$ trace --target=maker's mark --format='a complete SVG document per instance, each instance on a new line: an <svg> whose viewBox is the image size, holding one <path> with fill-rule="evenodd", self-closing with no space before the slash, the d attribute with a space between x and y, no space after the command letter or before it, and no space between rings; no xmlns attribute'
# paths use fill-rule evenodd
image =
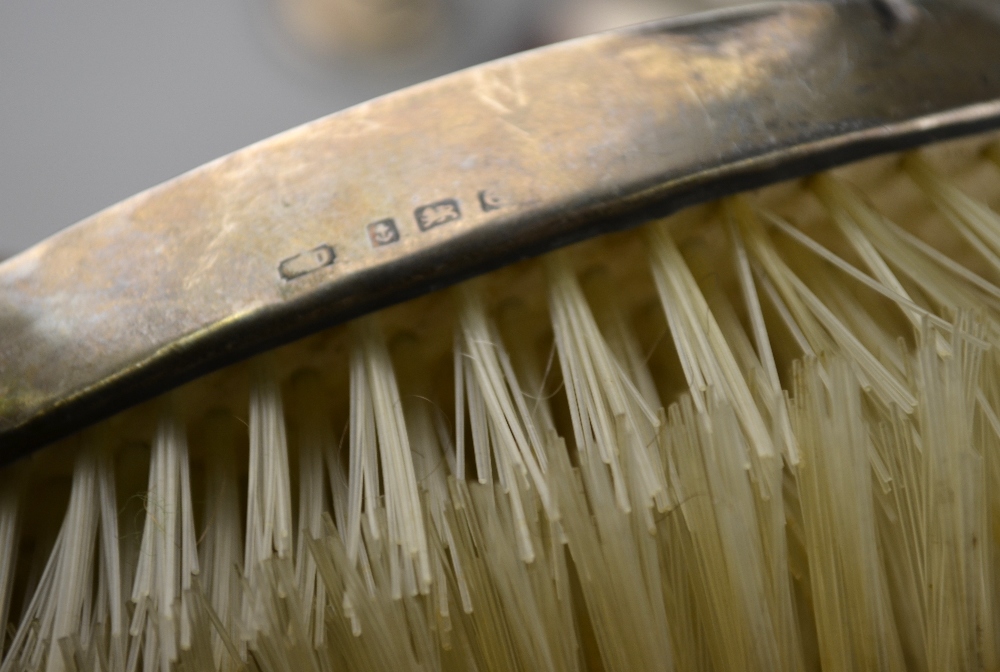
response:
<svg viewBox="0 0 1000 672"><path fill-rule="evenodd" d="M286 280L292 280L334 263L336 256L334 249L330 245L324 244L317 247L288 258L280 263L278 269L282 278Z"/></svg>

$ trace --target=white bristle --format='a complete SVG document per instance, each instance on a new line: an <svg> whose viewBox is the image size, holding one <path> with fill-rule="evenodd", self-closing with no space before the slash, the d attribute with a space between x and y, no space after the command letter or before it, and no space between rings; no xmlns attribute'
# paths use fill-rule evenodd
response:
<svg viewBox="0 0 1000 672"><path fill-rule="evenodd" d="M932 155L908 157L872 188L858 189L849 173L822 175L760 195L747 194L502 271L329 332L183 388L0 473L0 619L8 626L0 672L280 672L517 670L622 671L993 670L1000 666L1000 219L989 206L1000 177L990 162L978 161L969 175L945 173ZM943 221L951 243L927 242L927 222ZM993 193L977 185L992 170Z"/></svg>
<svg viewBox="0 0 1000 672"><path fill-rule="evenodd" d="M732 243L734 260L743 300L750 322L757 357L764 374L761 386L766 385L766 395L764 401L770 412L776 440L790 466L796 466L799 461L799 452L796 439L791 429L787 406L783 402L781 384L769 335L746 248L737 222L746 222L755 216L745 197L736 196L725 202L729 238Z"/></svg>
<svg viewBox="0 0 1000 672"><path fill-rule="evenodd" d="M127 639L125 605L121 567L119 540L118 509L114 470L108 447L104 445L98 448L97 461L97 473L100 504L100 523L101 529L100 552L100 578L106 588L100 592L98 598L106 600L108 611L109 639L109 667L114 672L124 671Z"/></svg>
<svg viewBox="0 0 1000 672"><path fill-rule="evenodd" d="M462 479L466 477L465 458L465 419L466 415L465 394L464 354L461 346L462 336L461 331L456 327L454 338L453 351L453 381L455 401L455 441L456 459L455 474L456 478Z"/></svg>
<svg viewBox="0 0 1000 672"><path fill-rule="evenodd" d="M810 563L811 587L817 607L820 658L825 669L905 670L897 629L892 617L885 566L879 556L871 469L863 419L860 389L843 361L827 362L832 386L828 390L817 374L818 362L809 359L799 372L796 394L795 428L803 449L803 461L798 473L807 552L817 560Z"/></svg>
<svg viewBox="0 0 1000 672"><path fill-rule="evenodd" d="M248 477L245 554L243 566L246 584L242 597L241 616L241 640L251 642L271 630L265 591L269 586L269 563L272 559L291 560L293 547L291 509L290 473L286 432L281 392L274 378L269 361L264 360L255 368L250 393L249 424L249 472Z"/></svg>
<svg viewBox="0 0 1000 672"><path fill-rule="evenodd" d="M518 480L535 488L549 520L558 520L558 514L544 472L546 462L540 434L529 411L506 350L495 325L489 322L481 298L473 287L462 287L460 317L461 337L455 344L462 358L455 368L469 366L469 373L465 376L468 389L473 442L477 457L477 468L486 478L480 477L480 483L488 483L492 474L491 454L495 461L498 475L511 501L517 522L519 544L523 560L532 561L534 551L523 520L524 515ZM463 416L465 411L461 408L455 412Z"/></svg>
<svg viewBox="0 0 1000 672"><path fill-rule="evenodd" d="M180 650L190 648L191 638L188 602L185 593L193 587L192 576L199 571L191 494L187 440L184 427L180 424L172 405L168 403L160 418L151 448L149 486L145 496L145 519L139 556L139 567L132 590L132 600L136 605L130 629L131 640L128 669L135 669L141 648L144 670L154 665L164 672L180 659Z"/></svg>
<svg viewBox="0 0 1000 672"><path fill-rule="evenodd" d="M365 384L358 386L359 394L352 396L352 402L366 408L362 415L370 413L374 420L375 432L365 436L362 452L379 455L384 483L383 494L387 519L388 552L394 560L399 553L404 567L412 567L421 594L429 591L431 578L429 557L421 507L400 396L391 360L378 324L373 317L359 321L356 326L353 358L359 363L352 368L352 377L363 379ZM396 598L401 597L402 570L393 564L393 593ZM365 476L372 489L376 487L375 474L370 471Z"/></svg>
<svg viewBox="0 0 1000 672"><path fill-rule="evenodd" d="M586 454L597 452L603 462L609 466L617 504L622 511L628 513L631 509L615 438L614 418L626 416L626 405L618 368L611 361L607 346L599 332L576 279L563 256L557 253L547 259L546 271L549 282L549 300L553 318L553 329L569 401L577 449Z"/></svg>
<svg viewBox="0 0 1000 672"><path fill-rule="evenodd" d="M18 550L19 530L24 489L23 480L24 475L21 469L13 469L0 480L0 623L7 624L10 610L15 577L14 572ZM0 652L4 649L0 645Z"/></svg>
<svg viewBox="0 0 1000 672"><path fill-rule="evenodd" d="M322 534L322 515L329 511L324 463L326 455L333 449L333 435L329 419L324 416L321 400L322 392L319 375L310 371L299 375L295 381L297 403L301 411L298 444L299 474L299 502L297 542L295 558L295 572L302 612L301 620L313 633L313 641L318 644L323 641L322 621L314 622L314 613L324 613L326 594L322 582L318 581L315 560L307 551L308 540L321 538Z"/></svg>
<svg viewBox="0 0 1000 672"><path fill-rule="evenodd" d="M239 640L238 619L240 607L239 587L242 574L243 542L242 519L239 500L239 477L234 460L234 421L222 412L214 412L208 419L206 434L207 457L205 495L204 531L200 549L200 559L202 586L207 594L208 601L221 627L212 631L212 655L217 670L234 670L238 663L228 653L226 644Z"/></svg>
<svg viewBox="0 0 1000 672"><path fill-rule="evenodd" d="M700 289L669 233L661 227L653 227L651 231L651 255L653 272L665 311L678 312L672 320L678 331L687 333L681 342L688 351L684 358L701 373L689 380L689 386L701 381L732 404L749 440L751 447L760 458L772 457L775 451L769 433L731 350Z"/></svg>
<svg viewBox="0 0 1000 672"><path fill-rule="evenodd" d="M94 547L100 510L97 498L97 478L96 459L92 449L85 448L80 454L75 465L69 506L64 521L64 542L61 546L53 584L52 627L46 669L50 672L58 672L70 668L61 650L60 642L79 633L83 624L90 616L82 611L90 593L94 567ZM42 623L49 619L43 615Z"/></svg>

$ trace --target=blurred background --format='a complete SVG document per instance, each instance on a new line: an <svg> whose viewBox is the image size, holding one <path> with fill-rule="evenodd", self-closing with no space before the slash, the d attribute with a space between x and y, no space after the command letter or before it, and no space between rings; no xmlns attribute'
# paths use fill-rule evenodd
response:
<svg viewBox="0 0 1000 672"><path fill-rule="evenodd" d="M122 199L219 156L286 129L418 81L543 44L655 18L739 4L746 0L157 0L1 0L0 5L0 259L16 253L72 223Z"/></svg>

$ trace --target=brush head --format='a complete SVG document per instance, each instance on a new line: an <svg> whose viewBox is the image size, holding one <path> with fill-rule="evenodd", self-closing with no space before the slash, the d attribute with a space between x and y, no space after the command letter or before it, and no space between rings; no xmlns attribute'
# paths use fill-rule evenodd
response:
<svg viewBox="0 0 1000 672"><path fill-rule="evenodd" d="M658 23L577 40L476 67L352 108L237 152L101 212L0 265L0 442L4 461L221 366L339 322L537 253L719 196L874 154L996 126L1000 121L1000 19L984 4L929 0L904 13L892 3L787 2Z"/></svg>
<svg viewBox="0 0 1000 672"><path fill-rule="evenodd" d="M86 668L178 670L551 669L665 670L942 669L993 669L1000 655L995 594L1000 506L1000 370L995 350L1000 340L1000 229L997 145L979 137L867 162L691 208L633 231L611 233L360 318L207 376L0 471L0 615L13 614L3 666L47 672Z"/></svg>
<svg viewBox="0 0 1000 672"><path fill-rule="evenodd" d="M0 470L0 627L0 672L239 670L733 670L963 670L1000 668L1000 318L1000 145L995 137L973 136L900 155L887 155L682 210L635 230L611 232L381 310L212 373ZM514 220L475 219L457 197L414 207L414 231L377 219L364 249L416 255L461 247L463 235L499 235ZM322 297L352 260L349 243L285 257L276 269L294 305L296 282ZM919 34L892 27L885 5L880 24L903 41ZM503 200L486 199L480 213L503 212Z"/></svg>

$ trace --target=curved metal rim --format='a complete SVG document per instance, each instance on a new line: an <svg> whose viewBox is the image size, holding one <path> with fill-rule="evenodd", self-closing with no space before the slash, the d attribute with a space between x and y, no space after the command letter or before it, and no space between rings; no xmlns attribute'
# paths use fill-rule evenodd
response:
<svg viewBox="0 0 1000 672"><path fill-rule="evenodd" d="M651 166L649 170L628 172L627 190L613 198L585 193L568 206L554 197L546 210L535 203L499 222L486 219L411 248L386 263L359 264L342 277L323 278L302 290L288 290L289 280L279 286L290 294L245 313L231 313L199 329L194 329L132 359L115 372L63 394L0 428L1 461L11 461L42 445L209 372L338 323L566 244L663 216L687 206L877 155L1000 127L1000 67L991 66L988 99L922 114L901 114L898 120L887 122L875 115L864 128L816 135L789 145L775 140L771 148L762 145L742 154L736 151L720 162L671 173L676 166ZM766 42L754 20L771 29L802 16L815 31L842 32L848 18L872 17L874 10L859 5L836 9L807 2L789 2L766 7L714 13L703 19L660 22L618 33L586 39L527 55L535 65L549 61L555 73L569 60L606 56L610 43L620 55L629 47L653 49L657 40L670 43L664 49L731 48L735 40ZM504 67L505 59L373 101L359 115L358 108L330 118L326 128L376 116L379 109L390 107L384 118L394 119L423 95L461 95L464 86L489 68ZM245 149L258 161L289 138L281 137ZM142 206L142 196L120 205L135 219L133 208ZM109 217L104 213L78 226L96 228ZM5 271L20 272L14 259L0 266L0 280ZM316 140L307 134L291 132L293 142ZM212 171L230 165L221 159L200 171ZM957 101L981 95L981 90L956 94ZM153 191L169 197L172 182ZM495 137L496 130L487 126L479 137ZM731 106L746 100L731 98L720 101ZM937 3L927 3L931 10L945 12ZM671 71L662 76L665 83L678 74ZM11 374L0 372L0 383ZM444 171L455 166L442 162ZM252 338L246 329L253 322ZM588 83L586 72L579 81Z"/></svg>

